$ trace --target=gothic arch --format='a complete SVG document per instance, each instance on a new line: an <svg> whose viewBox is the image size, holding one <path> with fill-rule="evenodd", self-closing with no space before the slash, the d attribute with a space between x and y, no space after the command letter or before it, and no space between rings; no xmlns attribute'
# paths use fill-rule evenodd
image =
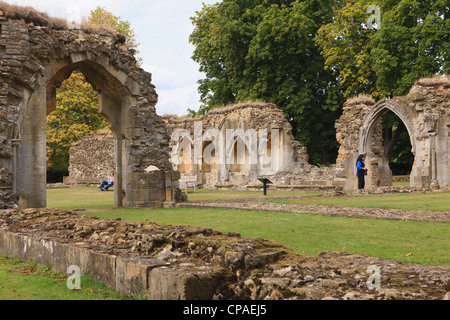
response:
<svg viewBox="0 0 450 320"><path fill-rule="evenodd" d="M414 138L416 135L415 129L413 123L409 120L411 119L410 114L411 111L406 109L402 107L393 100L389 99L383 99L367 114L363 123L363 124L359 141L359 150L360 154L369 154L370 152L372 141L371 141L376 123L387 113L391 111L403 122L407 129L408 133L410 137L412 148L412 153L415 154L415 140Z"/></svg>
<svg viewBox="0 0 450 320"><path fill-rule="evenodd" d="M417 117L414 110L400 105L392 99L383 99L375 105L375 107L365 116L360 135L358 148L359 154L363 154L367 155L366 161L369 169L369 173L367 179L366 178L368 186L385 186L392 185L392 173L389 164L389 160L381 154L377 154L372 151L374 147L373 142L374 133L376 130L377 125L380 125L382 117L391 111L402 121L407 129L410 139L412 147L412 152L415 157L416 151L416 131L413 123L411 120Z"/></svg>

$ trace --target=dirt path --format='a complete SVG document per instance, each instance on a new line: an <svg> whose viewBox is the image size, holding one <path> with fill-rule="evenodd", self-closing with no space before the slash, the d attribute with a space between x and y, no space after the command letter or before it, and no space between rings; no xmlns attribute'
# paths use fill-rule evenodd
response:
<svg viewBox="0 0 450 320"><path fill-rule="evenodd" d="M317 205L260 202L254 199L235 199L231 200L220 200L192 201L178 204L179 207L200 208L223 208L228 209L258 211L281 212L287 212L317 214L331 216L341 216L363 218L372 218L396 220L430 222L450 222L450 212L394 209L374 208L353 207ZM273 198L268 198L264 200L269 200Z"/></svg>

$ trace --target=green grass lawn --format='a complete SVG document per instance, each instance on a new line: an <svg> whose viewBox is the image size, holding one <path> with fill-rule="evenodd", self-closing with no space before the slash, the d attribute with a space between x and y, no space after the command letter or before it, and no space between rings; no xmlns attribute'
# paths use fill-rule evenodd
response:
<svg viewBox="0 0 450 320"><path fill-rule="evenodd" d="M264 197L262 190L255 191L239 190L224 191L218 190L211 190L199 189L196 193L190 192L188 194L188 201L209 200L232 199L241 199L245 198L252 199L263 199ZM302 191L280 190L267 190L267 196L273 197L296 196L319 195L324 192L314 191Z"/></svg>
<svg viewBox="0 0 450 320"><path fill-rule="evenodd" d="M108 192L102 192L94 187L89 187L87 188L73 188L51 189L47 189L48 203L48 207L57 207L63 209L67 209L82 208L86 207L92 209L96 209L107 208L113 206L114 200L114 193L112 189ZM192 190L189 190L188 197L189 201L224 199L241 199L245 198L254 199L264 199L263 191L242 191L238 190L226 191L199 189L194 194ZM277 197L288 196L315 195L320 195L322 192L312 191L290 191L270 190L268 193L269 196Z"/></svg>
<svg viewBox="0 0 450 320"><path fill-rule="evenodd" d="M243 211L219 209L199 209L177 208L168 209L154 208L133 209L129 208L112 208L113 193L98 192L92 188L60 189L48 190L48 207L68 209L83 208L88 210L79 214L95 216L106 219L119 218L123 220L145 222L155 222L159 224L189 225L202 226L225 232L237 231L244 237L257 238L264 238L277 241L291 248L296 252L314 255L325 250L347 251L353 253L361 253L414 263L429 265L450 265L450 243L448 239L450 232L450 223L413 222L337 217L292 213L275 213L252 211ZM430 194L405 195L408 200L396 205L395 199L404 199L400 197L384 196L375 201L378 205L418 206L424 201L431 202ZM222 191L222 198L235 196L236 191ZM210 196L216 192L201 191L198 196ZM432 194L440 199L441 194ZM341 201L338 197L333 201ZM316 199L306 199L311 201Z"/></svg>
<svg viewBox="0 0 450 320"><path fill-rule="evenodd" d="M108 288L103 284L92 280L91 278L83 276L81 279L81 290L77 291L67 289L67 275L54 272L45 267L38 267L33 263L26 263L17 258L9 258L5 256L0 256L0 300L119 300L127 300L131 298L117 292Z"/></svg>
<svg viewBox="0 0 450 320"><path fill-rule="evenodd" d="M417 222L351 218L292 213L276 213L219 209L159 208L147 208L137 209L113 207L113 192L101 192L94 188L76 188L74 189L49 189L47 195L49 207L72 210L82 208L88 210L79 214L107 219L120 218L125 221L152 222L163 224L202 226L225 232L237 231L244 237L255 238L264 238L277 241L291 248L296 252L314 255L325 250L346 251L352 253L360 253L413 263L428 265L450 265L450 243L448 239L450 232L450 223ZM53 272L47 268L25 263L19 260L0 256L0 300L85 300L132 299L107 288L103 284L95 282L88 277L81 277L81 291L69 291L66 286L67 276ZM294 200L297 202L346 205L385 207L409 209L448 210L449 193L434 193L368 197ZM264 198L261 191L220 191L200 190L195 194L189 193L190 200L250 198ZM312 195L320 192L270 191L269 196Z"/></svg>
<svg viewBox="0 0 450 320"><path fill-rule="evenodd" d="M332 205L340 206L359 207L384 208L404 209L413 210L446 211L450 211L450 192L442 192L440 193L423 193L401 194L377 196L355 197L325 198L305 199L283 200L266 200L270 202L284 203L303 204Z"/></svg>
<svg viewBox="0 0 450 320"><path fill-rule="evenodd" d="M396 187L403 186L410 186L410 182L408 181L409 182L405 182L401 181L403 182L394 182L393 181L392 186L398 186Z"/></svg>

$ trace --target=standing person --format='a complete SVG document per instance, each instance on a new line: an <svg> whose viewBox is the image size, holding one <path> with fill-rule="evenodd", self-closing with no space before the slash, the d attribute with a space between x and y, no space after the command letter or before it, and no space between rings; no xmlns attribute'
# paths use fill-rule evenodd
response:
<svg viewBox="0 0 450 320"><path fill-rule="evenodd" d="M365 175L367 175L367 169L365 163L365 155L359 155L356 166L357 167L358 185L358 189L360 190L364 189L365 185Z"/></svg>
<svg viewBox="0 0 450 320"><path fill-rule="evenodd" d="M111 174L108 180L109 181L104 180L98 188L102 191L108 191L109 188L113 186L114 186L114 174Z"/></svg>

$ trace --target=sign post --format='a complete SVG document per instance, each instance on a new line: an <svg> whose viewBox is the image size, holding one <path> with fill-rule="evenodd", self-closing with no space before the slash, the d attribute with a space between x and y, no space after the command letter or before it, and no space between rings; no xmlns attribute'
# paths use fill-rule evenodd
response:
<svg viewBox="0 0 450 320"><path fill-rule="evenodd" d="M263 183L264 192L264 196L267 196L267 188L268 184L274 184L267 178L259 178L257 179Z"/></svg>

